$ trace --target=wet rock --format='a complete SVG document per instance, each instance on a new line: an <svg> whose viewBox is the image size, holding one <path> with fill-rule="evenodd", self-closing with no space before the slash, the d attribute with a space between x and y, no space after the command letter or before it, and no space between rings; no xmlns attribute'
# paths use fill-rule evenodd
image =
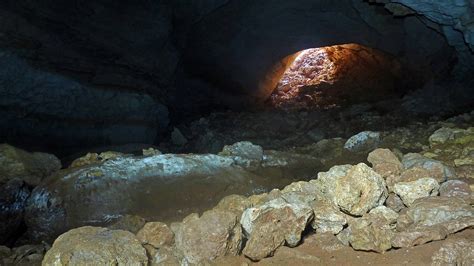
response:
<svg viewBox="0 0 474 266"><path fill-rule="evenodd" d="M327 172L322 172L318 174L318 178L315 182L321 195L344 211L356 216L360 216L366 213L373 208L383 204L388 194L383 178L369 167L362 163L354 166L346 165L333 167Z"/></svg>
<svg viewBox="0 0 474 266"><path fill-rule="evenodd" d="M302 233L313 216L313 211L309 206L289 203L281 198L277 198L261 205L245 210L241 218L241 223L248 240L243 251L243 254L253 260L260 260L273 254L277 249L285 244L291 247L295 246L300 242Z"/></svg>
<svg viewBox="0 0 474 266"><path fill-rule="evenodd" d="M349 138L344 145L344 148L351 151L355 152L359 152L371 150L377 148L380 142L380 134L379 132L367 131L363 131Z"/></svg>
<svg viewBox="0 0 474 266"><path fill-rule="evenodd" d="M367 160L372 164L373 170L382 176L386 181L387 185L390 189L395 183L399 181L402 168L402 164L394 153L387 149L377 149L369 153Z"/></svg>
<svg viewBox="0 0 474 266"><path fill-rule="evenodd" d="M174 234L171 230L166 224L159 222L147 222L144 226L136 235L137 239L141 241L142 244L148 244L156 248L159 248L163 246L171 246L174 242Z"/></svg>
<svg viewBox="0 0 474 266"><path fill-rule="evenodd" d="M135 234L146 224L146 220L142 217L135 215L126 215L124 216L119 218L116 222L109 226L108 227L109 229L114 230L125 230L131 232Z"/></svg>
<svg viewBox="0 0 474 266"><path fill-rule="evenodd" d="M249 186L249 182L256 180L256 176L234 165L234 161L230 158L214 155L181 155L166 154L147 157L140 157L124 156L111 159L99 164L64 170L52 177L50 181L34 189L31 196L28 200L25 217L28 228L28 236L34 239L52 240L58 235L72 228L87 225L96 225L105 226L125 214L132 214L141 216L148 220L166 220L168 215L176 215L176 210L183 209L190 212L203 209L203 202L211 206L223 197L229 194L245 194L260 189L258 184ZM187 190L185 195L172 191ZM143 202L147 202L146 208L143 207ZM154 210L152 216L149 210ZM168 204L173 201L173 205Z"/></svg>
<svg viewBox="0 0 474 266"><path fill-rule="evenodd" d="M445 222L466 217L474 217L474 210L467 200L457 197L443 197L439 196L437 197L427 197L419 199L412 203L410 207L407 210L406 214L400 216L397 222L397 230L399 227L404 228L408 226L431 226Z"/></svg>
<svg viewBox="0 0 474 266"><path fill-rule="evenodd" d="M435 179L431 178L423 178L415 181L409 182L400 182L395 184L393 189L396 194L402 199L403 203L407 206L411 206L414 201L418 199L430 196L434 196L438 195L439 185Z"/></svg>
<svg viewBox="0 0 474 266"><path fill-rule="evenodd" d="M348 222L347 215L341 212L338 207L330 203L323 200L318 200L311 205L313 209L314 213L314 218L311 224L312 228L316 230L317 234L329 232L335 235L339 233Z"/></svg>
<svg viewBox="0 0 474 266"><path fill-rule="evenodd" d="M152 147L148 148L142 149L142 155L145 156L150 156L159 155L163 153L157 149L156 149Z"/></svg>
<svg viewBox="0 0 474 266"><path fill-rule="evenodd" d="M386 200L385 205L395 211L398 212L399 212L406 207L405 206L399 196L393 193L390 193Z"/></svg>
<svg viewBox="0 0 474 266"><path fill-rule="evenodd" d="M472 240L468 239L452 239L446 241L441 247L432 257L432 266L445 266L468 265L474 265L474 244Z"/></svg>
<svg viewBox="0 0 474 266"><path fill-rule="evenodd" d="M455 177L454 170L450 167L445 165L439 161L425 157L419 154L415 153L409 153L404 156L402 162L404 168L409 169L415 167L420 167L428 171L429 175L440 183L444 182L448 179L452 179Z"/></svg>
<svg viewBox="0 0 474 266"><path fill-rule="evenodd" d="M28 184L32 186L36 186L45 178L57 171L61 168L61 164L58 158L53 155L39 152L30 153L6 144L0 144L0 183L4 183L13 178L19 178L23 180Z"/></svg>
<svg viewBox="0 0 474 266"><path fill-rule="evenodd" d="M241 141L243 142L238 142L231 145L226 145L223 149L218 155L225 156L231 156L237 164L246 167L258 167L262 162L264 158L264 152L262 146L255 145L250 142L246 141Z"/></svg>
<svg viewBox="0 0 474 266"><path fill-rule="evenodd" d="M234 213L220 210L211 210L206 212L200 217L195 213L188 216L179 224L172 227L175 234L175 239L176 247L182 254L187 263L203 263L227 255L237 255L241 249L242 239L242 230L237 217Z"/></svg>
<svg viewBox="0 0 474 266"><path fill-rule="evenodd" d="M440 192L440 196L455 197L470 197L472 193L470 186L467 183L460 180L449 180L442 184L441 185L439 191Z"/></svg>
<svg viewBox="0 0 474 266"><path fill-rule="evenodd" d="M446 143L446 142L454 140L456 137L464 133L466 131L465 130L457 128L453 128L443 127L434 132L429 138L430 145L433 146Z"/></svg>
<svg viewBox="0 0 474 266"><path fill-rule="evenodd" d="M30 195L30 191L26 183L18 179L13 179L0 186L0 244L5 244L12 245L22 232L22 228L23 220L27 199Z"/></svg>
<svg viewBox="0 0 474 266"><path fill-rule="evenodd" d="M52 247L46 254L42 263L44 265L85 265L92 262L97 265L108 265L112 263L119 265L146 265L148 262L146 251L133 234L127 231L119 230L110 230L106 228L86 226L68 231L57 238L54 242Z"/></svg>
<svg viewBox="0 0 474 266"><path fill-rule="evenodd" d="M172 132L171 135L171 142L175 145L180 146L185 145L188 141L184 135L183 135L179 129L175 127Z"/></svg>
<svg viewBox="0 0 474 266"><path fill-rule="evenodd" d="M74 160L69 167L73 168L74 167L79 167L87 165L99 163L110 159L118 157L123 155L123 153L111 151L107 151L99 154L97 153L88 153L85 155L81 157Z"/></svg>
<svg viewBox="0 0 474 266"><path fill-rule="evenodd" d="M384 210L380 210L376 212L367 214L360 218L353 219L349 222L349 226L340 233L338 237L343 243L351 245L355 250L360 250L382 252L389 250L392 246L391 242L395 233L395 229L393 215L397 214L392 211Z"/></svg>

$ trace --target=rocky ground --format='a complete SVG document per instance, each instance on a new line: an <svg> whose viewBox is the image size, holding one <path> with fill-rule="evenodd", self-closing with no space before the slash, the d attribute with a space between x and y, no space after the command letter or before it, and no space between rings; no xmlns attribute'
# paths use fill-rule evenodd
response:
<svg viewBox="0 0 474 266"><path fill-rule="evenodd" d="M0 245L0 261L6 265L80 265L92 261L96 264L147 265L211 264L224 265L269 264L317 264L356 265L368 264L455 265L474 265L474 215L472 190L474 181L474 111L447 119L410 120L404 124L399 116L382 116L380 112L359 107L342 113L339 120L329 119L326 113L308 112L288 113L284 116L272 116L266 111L255 117L244 113L229 116L216 114L175 130L171 144L159 146L164 151L180 148L210 153L162 154L159 149L151 147L142 150L140 155L109 151L87 154L70 162L64 168L54 155L28 152L6 144L0 145L0 216Z"/></svg>

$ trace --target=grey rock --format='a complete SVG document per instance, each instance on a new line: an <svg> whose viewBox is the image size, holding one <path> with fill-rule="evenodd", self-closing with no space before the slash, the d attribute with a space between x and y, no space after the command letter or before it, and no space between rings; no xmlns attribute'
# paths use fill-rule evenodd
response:
<svg viewBox="0 0 474 266"><path fill-rule="evenodd" d="M329 232L335 235L342 231L344 227L348 221L347 215L341 212L338 207L333 205L333 204L323 200L320 200L313 202L312 206L314 213L314 218L311 224L314 230L315 229L317 234L321 233L325 233Z"/></svg>
<svg viewBox="0 0 474 266"><path fill-rule="evenodd" d="M321 195L329 201L338 206L342 210L351 214L360 216L372 209L383 204L388 194L385 183L382 177L365 164L361 163L355 166L346 165L333 167L327 172L318 173L318 178L315 182Z"/></svg>
<svg viewBox="0 0 474 266"><path fill-rule="evenodd" d="M409 182L400 182L395 184L393 189L396 194L402 199L403 203L407 206L411 206L415 200L425 197L438 195L439 185L435 179L431 178L423 178L415 181Z"/></svg>
<svg viewBox="0 0 474 266"><path fill-rule="evenodd" d="M344 145L344 148L351 151L355 152L359 152L371 150L375 148L379 145L380 139L380 134L379 132L367 131L363 131L349 138Z"/></svg>
<svg viewBox="0 0 474 266"><path fill-rule="evenodd" d="M302 233L314 215L312 210L309 206L305 205L289 203L281 198L277 198L261 205L245 210L241 218L241 223L245 234L248 240L242 253L253 260L260 260L273 254L277 249L285 244L291 247L295 246L300 242Z"/></svg>
<svg viewBox="0 0 474 266"><path fill-rule="evenodd" d="M415 167L420 167L428 171L431 177L435 179L440 183L444 182L448 179L453 179L455 176L454 170L450 167L445 165L439 161L425 157L419 154L415 153L409 153L404 155L402 162L404 168L409 169Z"/></svg>
<svg viewBox="0 0 474 266"><path fill-rule="evenodd" d="M172 132L171 135L171 140L174 145L180 146L185 145L188 141L184 135L183 135L179 129L175 127Z"/></svg>
<svg viewBox="0 0 474 266"><path fill-rule="evenodd" d="M398 212L399 212L406 207L405 206L399 196L393 193L390 193L386 200L385 205L395 211Z"/></svg>
<svg viewBox="0 0 474 266"><path fill-rule="evenodd" d="M12 245L21 233L21 228L23 221L27 200L30 194L30 191L26 183L18 179L13 179L0 186L0 244L5 244Z"/></svg>
<svg viewBox="0 0 474 266"><path fill-rule="evenodd" d="M460 180L448 180L440 185L440 190L439 188L440 196L455 197L471 197L472 193L471 189L468 183L464 182Z"/></svg>
<svg viewBox="0 0 474 266"><path fill-rule="evenodd" d="M438 251L433 254L432 259L432 266L442 266L473 265L474 263L474 244L472 239L452 239L445 242Z"/></svg>

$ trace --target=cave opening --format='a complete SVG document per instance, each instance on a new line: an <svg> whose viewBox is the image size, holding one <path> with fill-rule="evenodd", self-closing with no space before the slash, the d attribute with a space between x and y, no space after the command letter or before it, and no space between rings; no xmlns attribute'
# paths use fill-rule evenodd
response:
<svg viewBox="0 0 474 266"><path fill-rule="evenodd" d="M407 89L402 86L402 65L395 57L381 51L361 45L353 43L305 49L285 57L280 65L281 70L274 72L273 80L278 80L277 84L269 97L268 102L272 107L285 110L318 109L329 109L347 106L354 103L371 102L401 95Z"/></svg>

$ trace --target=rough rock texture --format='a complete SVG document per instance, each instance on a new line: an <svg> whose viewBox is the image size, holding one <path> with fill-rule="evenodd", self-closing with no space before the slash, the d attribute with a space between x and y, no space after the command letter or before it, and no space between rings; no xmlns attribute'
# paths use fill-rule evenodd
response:
<svg viewBox="0 0 474 266"><path fill-rule="evenodd" d="M30 191L27 185L22 181L18 179L13 179L0 186L0 245L8 244L10 245L14 243L14 242L21 232L21 227L24 222L23 220L27 199L30 195Z"/></svg>
<svg viewBox="0 0 474 266"><path fill-rule="evenodd" d="M343 210L353 215L361 216L373 208L383 204L388 195L385 183L382 177L365 164L361 163L354 166L346 165L333 167L327 172L322 172L318 174L318 178L315 182L321 194L331 202Z"/></svg>
<svg viewBox="0 0 474 266"><path fill-rule="evenodd" d="M108 152L103 152L99 154L97 153L88 153L85 155L81 157L76 159L71 163L70 167L80 167L86 165L98 163L117 157L122 156L123 154L119 152L107 151Z"/></svg>
<svg viewBox="0 0 474 266"><path fill-rule="evenodd" d="M116 264L117 265L147 265L148 261L146 251L132 233L120 230L111 230L104 228L88 226L70 230L56 239L52 247L46 254L41 265L85 265L89 264L104 265Z"/></svg>
<svg viewBox="0 0 474 266"><path fill-rule="evenodd" d="M359 250L383 252L391 248L392 246L391 242L394 235L394 224L398 215L393 211L385 207L378 207L380 208L376 211L365 215L361 218L354 219L349 222L349 226L337 236L343 243L350 244L354 249Z"/></svg>
<svg viewBox="0 0 474 266"><path fill-rule="evenodd" d="M391 189L395 183L399 181L402 169L402 165L396 155L388 149L377 149L369 153L367 160L371 163L373 168L375 172L379 173L386 181L388 188Z"/></svg>
<svg viewBox="0 0 474 266"><path fill-rule="evenodd" d="M225 156L230 156L235 157L238 164L243 166L248 165L255 163L259 164L263 160L264 154L263 148L261 146L255 145L250 142L246 141L241 141L243 142L238 142L231 145L224 146L223 150L218 155Z"/></svg>
<svg viewBox="0 0 474 266"><path fill-rule="evenodd" d="M176 216L176 210L181 209L188 213L203 209L199 207L214 204L221 198L232 193L246 194L259 189L259 186L247 186L249 180L258 180L256 176L234 165L234 161L230 158L214 155L179 155L167 154L148 157L136 157L128 156L111 159L99 164L78 168L65 169L40 186L36 187L28 201L26 220L31 238L50 239L74 227L86 225L105 225L126 214L137 215L141 216L148 220L159 220L166 221L167 215ZM187 188L188 193L184 195L175 193L178 189ZM212 186L207 185L212 182Z"/></svg>
<svg viewBox="0 0 474 266"><path fill-rule="evenodd" d="M397 229L405 228L408 226L430 226L466 217L474 217L474 208L468 203L470 202L461 198L453 197L440 197L427 197L416 200L410 207L405 214L400 216L397 222Z"/></svg>
<svg viewBox="0 0 474 266"><path fill-rule="evenodd" d="M61 164L58 158L53 155L39 152L30 153L7 144L0 144L0 183L4 183L13 178L19 178L23 180L31 186L36 186L45 178L57 171L61 168Z"/></svg>
<svg viewBox="0 0 474 266"><path fill-rule="evenodd" d="M11 249L5 250L6 247L0 246L0 264L5 265L33 265L31 266L41 265L43 257L46 252L50 247L44 244L37 245L26 245L15 247Z"/></svg>
<svg viewBox="0 0 474 266"><path fill-rule="evenodd" d="M185 260L189 263L196 263L209 261L225 255L237 255L241 248L242 240L242 230L237 217L234 213L220 210L211 210L206 212L200 217L196 214L192 214L187 217L179 224L177 229L174 230L175 234L176 247L182 254Z"/></svg>
<svg viewBox="0 0 474 266"><path fill-rule="evenodd" d="M400 182L395 184L393 189L396 194L402 199L403 203L407 206L411 206L415 200L421 198L430 196L434 196L438 195L439 186L437 181L432 178L423 178L415 181L409 182Z"/></svg>
<svg viewBox="0 0 474 266"><path fill-rule="evenodd" d="M440 194L440 196L455 197L471 197L472 193L471 189L468 183L464 182L460 180L448 180L448 181L442 184L441 185L439 190Z"/></svg>
<svg viewBox="0 0 474 266"><path fill-rule="evenodd" d="M474 244L471 239L454 239L452 240L448 240L432 257L432 266L445 266L468 265L474 265Z"/></svg>
<svg viewBox="0 0 474 266"><path fill-rule="evenodd" d="M323 233L330 232L335 235L339 233L347 223L348 219L347 215L341 212L337 206L335 206L331 203L322 200L318 200L311 204L314 212L314 218L311 224L312 228L318 233Z"/></svg>
<svg viewBox="0 0 474 266"><path fill-rule="evenodd" d="M146 224L146 220L142 217L135 215L125 215L121 217L114 223L107 227L112 230L123 230L131 232L135 234Z"/></svg>
<svg viewBox="0 0 474 266"><path fill-rule="evenodd" d="M410 169L414 167L420 167L427 171L431 177L435 179L440 183L455 177L455 174L452 168L443 164L442 162L432 159L427 158L419 154L415 153L409 153L404 156L402 162L404 169Z"/></svg>
<svg viewBox="0 0 474 266"><path fill-rule="evenodd" d="M398 212L399 212L406 207L405 206L399 196L393 193L390 193L386 200L385 205L395 211Z"/></svg>
<svg viewBox="0 0 474 266"><path fill-rule="evenodd" d="M172 245L174 242L174 234L171 230L166 224L159 222L150 222L145 224L143 228L136 234L137 239L141 241L142 244L147 244L151 245L156 248L159 248L166 245Z"/></svg>
<svg viewBox="0 0 474 266"><path fill-rule="evenodd" d="M241 223L248 240L243 251L243 254L253 260L260 260L271 255L281 246L285 244L291 247L295 246L300 242L302 233L313 216L313 211L308 205L302 204L290 203L281 198L277 198L262 205L250 208L244 211L241 219Z"/></svg>
<svg viewBox="0 0 474 266"><path fill-rule="evenodd" d="M377 147L380 141L380 133L378 132L367 131L363 131L349 138L344 145L344 148L351 151L358 152L371 150Z"/></svg>

